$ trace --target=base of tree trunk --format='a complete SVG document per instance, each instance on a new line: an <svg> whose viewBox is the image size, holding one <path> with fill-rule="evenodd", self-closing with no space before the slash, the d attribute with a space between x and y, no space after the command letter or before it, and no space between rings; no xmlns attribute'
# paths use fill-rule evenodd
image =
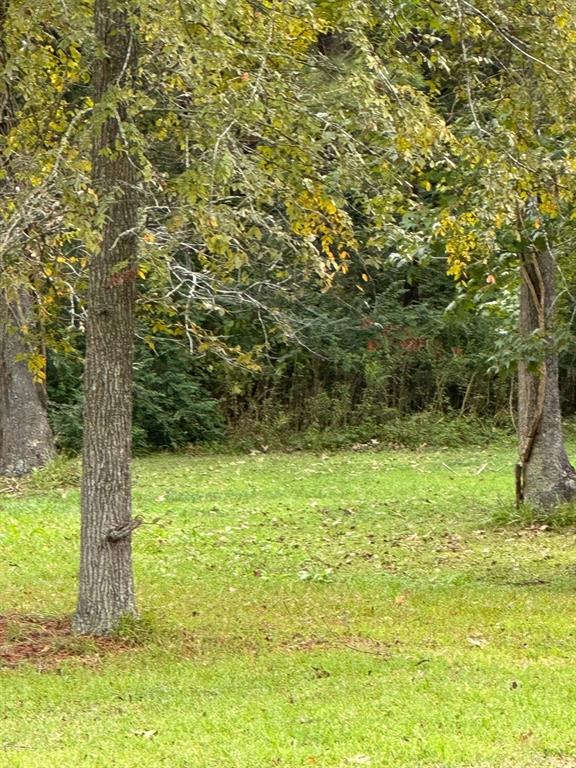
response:
<svg viewBox="0 0 576 768"><path fill-rule="evenodd" d="M559 505L570 502L576 498L576 473L563 450L561 454L554 456L545 453L529 463L526 473L526 479L523 497L523 503L532 508L543 511L552 511Z"/></svg>
<svg viewBox="0 0 576 768"><path fill-rule="evenodd" d="M86 635L108 635L114 632L123 619L133 619L138 618L132 570L130 536L115 542L105 538L97 542L94 537L95 529L87 530L85 526L84 535L85 550L82 563L78 605L72 621L73 628L76 633Z"/></svg>
<svg viewBox="0 0 576 768"><path fill-rule="evenodd" d="M73 630L76 634L81 635L101 637L108 636L114 633L125 619L133 620L138 619L138 614L134 605L131 609L126 608L124 611L118 612L104 616L98 611L94 612L90 611L81 614L77 613L72 617L72 626Z"/></svg>

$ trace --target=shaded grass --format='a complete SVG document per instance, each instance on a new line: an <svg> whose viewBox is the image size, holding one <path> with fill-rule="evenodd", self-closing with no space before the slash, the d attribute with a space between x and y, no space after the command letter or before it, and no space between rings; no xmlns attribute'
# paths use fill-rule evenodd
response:
<svg viewBox="0 0 576 768"><path fill-rule="evenodd" d="M98 663L105 653L116 653L132 648L136 641L130 634L120 631L115 636L92 638L77 635L73 632L69 618L50 618L34 616L9 615L0 617L0 667L13 667L28 662L33 662L39 671L57 669L64 660L77 658L82 659L83 663L92 664Z"/></svg>
<svg viewBox="0 0 576 768"><path fill-rule="evenodd" d="M490 450L462 451L186 457L154 456L135 462L135 511L149 522L135 534L135 559L144 630L123 628L139 634L129 652L84 664L82 658L64 658L48 670L33 663L0 670L0 766L181 766L235 768L372 765L383 766L521 767L576 765L576 674L574 531L537 524L502 526L494 520L511 520L513 451L500 447ZM53 476L38 477L17 496L1 496L0 520L2 612L59 616L73 609L77 561L78 501L71 469L62 464Z"/></svg>
<svg viewBox="0 0 576 768"><path fill-rule="evenodd" d="M518 508L514 507L506 507L496 511L492 521L495 525L545 530L548 529L560 531L564 529L576 527L576 503L567 503L558 506L553 511L536 509L526 504L522 505Z"/></svg>

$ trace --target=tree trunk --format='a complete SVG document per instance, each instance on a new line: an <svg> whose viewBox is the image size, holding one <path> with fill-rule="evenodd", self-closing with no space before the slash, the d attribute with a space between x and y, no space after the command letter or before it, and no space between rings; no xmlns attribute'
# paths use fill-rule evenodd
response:
<svg viewBox="0 0 576 768"><path fill-rule="evenodd" d="M21 291L19 302L8 303L5 296L0 293L0 474L12 476L25 475L46 464L55 454L53 436L47 417L46 398L43 383L35 381L26 361L30 351L19 328L23 322L30 322L32 311L32 300L25 291Z"/></svg>
<svg viewBox="0 0 576 768"><path fill-rule="evenodd" d="M105 206L105 220L99 252L92 257L90 265L86 353L81 545L78 606L74 619L75 630L84 634L106 634L113 631L123 617L136 615L132 568L131 532L141 522L131 516L131 449L133 336L137 247L138 187L140 175L127 143L129 117L123 94L115 89L133 87L137 65L137 45L131 17L134 7L129 0L96 0L94 14L99 59L95 62L93 81L95 107L93 145L93 179L100 206ZM106 105L105 115L99 108L104 101Z"/></svg>
<svg viewBox="0 0 576 768"><path fill-rule="evenodd" d="M33 301L31 295L25 289L20 290L18 299L8 299L4 291L0 289L0 474L15 476L24 475L46 464L54 455L54 440L48 421L46 395L42 384L36 381L25 360L31 351L21 331L23 325L33 326L34 322ZM8 0L0 0L0 136L6 137L13 126L15 109L8 78L3 77L7 62L5 35L9 4ZM10 165L3 154L0 158L0 168L3 177L0 183L0 192L10 196Z"/></svg>
<svg viewBox="0 0 576 768"><path fill-rule="evenodd" d="M523 259L520 307L520 331L525 340L538 334L544 346L544 358L537 372L525 362L519 364L519 422L520 462L517 468L517 500L528 504L536 509L551 510L557 505L570 500L576 492L576 474L568 459L564 446L559 393L558 362L553 340L554 312L556 297L556 265L552 252L546 248L531 253Z"/></svg>

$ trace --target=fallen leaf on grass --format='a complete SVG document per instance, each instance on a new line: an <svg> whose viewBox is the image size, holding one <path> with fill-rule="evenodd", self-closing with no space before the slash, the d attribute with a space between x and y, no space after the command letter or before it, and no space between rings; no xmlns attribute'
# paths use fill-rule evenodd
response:
<svg viewBox="0 0 576 768"><path fill-rule="evenodd" d="M407 595L402 594L395 596L394 603L399 606L405 604L407 600Z"/></svg>
<svg viewBox="0 0 576 768"><path fill-rule="evenodd" d="M484 647L489 643L485 638L477 636L471 636L467 638L469 644L475 647Z"/></svg>
<svg viewBox="0 0 576 768"><path fill-rule="evenodd" d="M143 738L147 740L151 740L156 734L157 736L157 731L155 730L137 730L132 732L133 734L134 735Z"/></svg>

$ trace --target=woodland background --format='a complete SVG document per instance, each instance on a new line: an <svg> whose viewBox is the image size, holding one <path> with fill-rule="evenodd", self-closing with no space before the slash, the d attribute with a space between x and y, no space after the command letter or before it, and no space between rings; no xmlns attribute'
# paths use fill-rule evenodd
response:
<svg viewBox="0 0 576 768"><path fill-rule="evenodd" d="M479 2L314 2L162 3L151 0L130 6L138 13L141 57L137 80L112 94L95 111L90 84L95 53L90 3L2 1L2 36L3 260L2 285L8 298L23 289L35 298L31 317L15 311L36 381L47 384L51 420L60 448L75 452L80 446L87 264L98 244L101 219L91 177L90 136L101 115L120 102L128 106L128 148L142 174L134 445L145 450L227 441L254 447L290 440L294 445L347 444L373 439L408 445L472 439L496 424L512 430L516 394L512 376L518 359L540 359L537 334L529 342L518 335L519 262L527 243L551 246L561 274L555 343L561 355L561 389L564 414L571 417L576 406L573 331L573 260L574 14L569 3ZM447 430L446 417L481 419Z"/></svg>

